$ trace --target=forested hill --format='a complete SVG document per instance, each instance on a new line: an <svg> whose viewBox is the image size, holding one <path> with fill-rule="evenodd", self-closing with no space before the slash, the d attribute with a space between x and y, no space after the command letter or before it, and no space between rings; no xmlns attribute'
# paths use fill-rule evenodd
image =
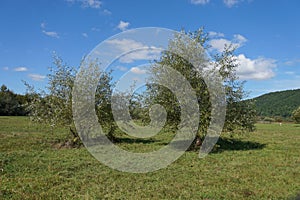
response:
<svg viewBox="0 0 300 200"><path fill-rule="evenodd" d="M275 92L268 93L258 97L254 98L254 99L256 103L257 114L260 116L269 116L267 117L280 116L286 118L286 117L290 117L292 112L298 107L300 106L300 89L296 89L298 90L290 90Z"/></svg>

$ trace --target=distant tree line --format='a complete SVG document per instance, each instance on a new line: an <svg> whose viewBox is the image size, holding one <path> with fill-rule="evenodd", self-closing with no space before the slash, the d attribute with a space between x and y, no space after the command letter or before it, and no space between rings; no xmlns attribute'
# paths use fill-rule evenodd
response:
<svg viewBox="0 0 300 200"><path fill-rule="evenodd" d="M27 106L29 100L29 96L28 94L26 95L16 94L12 91L5 85L4 84L1 86L0 95L0 116L23 116L28 114L27 110L26 109L26 104Z"/></svg>
<svg viewBox="0 0 300 200"><path fill-rule="evenodd" d="M275 92L270 93L254 98L255 103L257 112L257 115L261 117L270 117L285 120L290 119L294 110L300 106L300 89L296 89L298 90L291 90Z"/></svg>

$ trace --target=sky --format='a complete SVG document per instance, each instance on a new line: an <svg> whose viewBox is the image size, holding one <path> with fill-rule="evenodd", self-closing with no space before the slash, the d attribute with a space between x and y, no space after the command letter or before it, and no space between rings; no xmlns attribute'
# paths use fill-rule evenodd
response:
<svg viewBox="0 0 300 200"><path fill-rule="evenodd" d="M267 92L300 88L300 27L299 23L300 17L300 0L278 0L274 1L260 0L145 0L118 1L114 0L35 0L27 1L1 0L0 5L0 85L5 84L10 89L17 93L25 93L26 89L22 81L26 81L38 88L44 88L47 83L47 75L49 67L53 67L53 54L59 55L68 65L79 67L81 59L88 54L101 42L114 35L127 30L144 27L160 27L179 31L183 28L187 31L194 31L203 26L209 34L210 38L209 44L217 51L221 51L225 44L233 43L237 48L235 55L240 64L237 70L240 79L246 81L245 90L250 92L249 97L255 97ZM130 71L137 74L142 74L141 70L133 66ZM128 66L117 66L120 71L127 70ZM122 45L134 45L131 43Z"/></svg>

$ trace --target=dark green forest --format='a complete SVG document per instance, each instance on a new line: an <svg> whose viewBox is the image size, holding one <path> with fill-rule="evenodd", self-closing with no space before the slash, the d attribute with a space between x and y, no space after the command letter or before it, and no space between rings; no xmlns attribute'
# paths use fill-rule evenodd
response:
<svg viewBox="0 0 300 200"><path fill-rule="evenodd" d="M27 115L26 106L29 100L29 96L27 95L25 95L17 94L10 90L6 85L2 85L0 91L0 116L22 116Z"/></svg>
<svg viewBox="0 0 300 200"><path fill-rule="evenodd" d="M268 93L258 97L254 98L256 107L257 113L258 116L269 117L275 117L290 118L292 114L293 111L300 106L300 89L296 89L298 90L290 90L274 92Z"/></svg>

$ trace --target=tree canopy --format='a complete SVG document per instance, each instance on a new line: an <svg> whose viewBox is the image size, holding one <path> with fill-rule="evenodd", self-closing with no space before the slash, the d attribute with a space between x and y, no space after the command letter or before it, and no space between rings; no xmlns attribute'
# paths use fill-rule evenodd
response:
<svg viewBox="0 0 300 200"><path fill-rule="evenodd" d="M292 114L292 118L297 122L295 123L300 123L300 106L295 110L294 110Z"/></svg>
<svg viewBox="0 0 300 200"><path fill-rule="evenodd" d="M28 96L26 95L15 94L13 91L9 90L7 86L6 85L2 85L1 87L0 96L0 116L22 116L27 114L26 110L25 108L28 101Z"/></svg>

